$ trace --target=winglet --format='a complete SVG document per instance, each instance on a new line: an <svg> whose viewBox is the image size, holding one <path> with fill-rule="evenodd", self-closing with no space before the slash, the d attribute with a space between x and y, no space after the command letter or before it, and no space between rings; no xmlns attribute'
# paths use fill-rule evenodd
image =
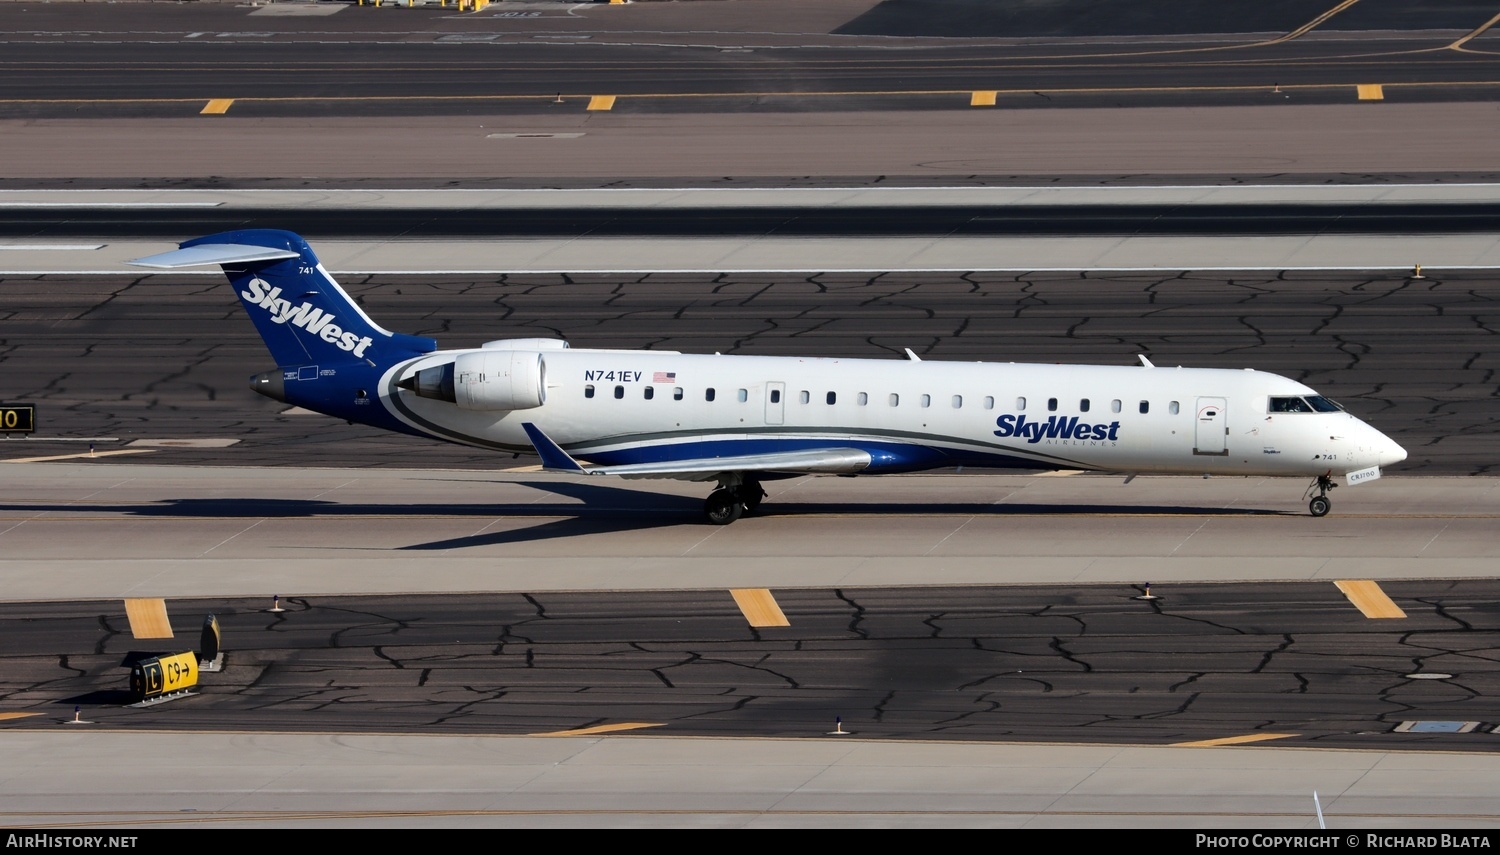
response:
<svg viewBox="0 0 1500 855"><path fill-rule="evenodd" d="M1138 354L1138 357L1144 368L1155 368L1154 364L1143 354Z"/></svg>
<svg viewBox="0 0 1500 855"><path fill-rule="evenodd" d="M533 423L523 421L521 425L541 458L544 470L552 470L585 473L585 469Z"/></svg>

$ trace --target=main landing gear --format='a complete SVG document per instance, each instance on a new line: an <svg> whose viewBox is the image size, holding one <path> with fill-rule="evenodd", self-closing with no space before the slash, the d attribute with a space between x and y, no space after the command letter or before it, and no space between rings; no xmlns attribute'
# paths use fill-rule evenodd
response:
<svg viewBox="0 0 1500 855"><path fill-rule="evenodd" d="M1327 515L1331 509L1331 500L1326 496L1328 492L1338 486L1326 472L1318 477L1308 489L1309 494L1315 487L1319 493L1309 501L1309 510L1312 516L1319 517Z"/></svg>
<svg viewBox="0 0 1500 855"><path fill-rule="evenodd" d="M719 488L713 491L705 502L704 511L709 522L718 525L726 525L735 521L747 512L755 510L767 495L758 480L744 478L737 474L721 475Z"/></svg>

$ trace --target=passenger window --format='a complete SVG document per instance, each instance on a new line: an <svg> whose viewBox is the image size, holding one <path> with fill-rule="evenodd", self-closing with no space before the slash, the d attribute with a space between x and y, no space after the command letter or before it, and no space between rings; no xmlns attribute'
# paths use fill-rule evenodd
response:
<svg viewBox="0 0 1500 855"><path fill-rule="evenodd" d="M891 407L895 407L899 406L899 395L896 393L891 393L889 397L889 404Z"/></svg>
<svg viewBox="0 0 1500 855"><path fill-rule="evenodd" d="M1111 402L1111 412L1116 413L1120 413L1122 410L1122 401L1119 399L1113 399Z"/></svg>
<svg viewBox="0 0 1500 855"><path fill-rule="evenodd" d="M1090 408L1090 399L1081 399L1079 404L1080 412L1089 412Z"/></svg>
<svg viewBox="0 0 1500 855"><path fill-rule="evenodd" d="M920 400L920 406L924 408L930 407L931 401L931 396L928 394L922 394Z"/></svg>
<svg viewBox="0 0 1500 855"><path fill-rule="evenodd" d="M673 394L674 400L683 400L684 396L684 389L681 387L674 387Z"/></svg>
<svg viewBox="0 0 1500 855"><path fill-rule="evenodd" d="M739 402L748 402L748 390L743 388L737 390L737 398Z"/></svg>
<svg viewBox="0 0 1500 855"><path fill-rule="evenodd" d="M994 409L995 403L995 398L992 396L986 396L984 399L984 408L988 410Z"/></svg>
<svg viewBox="0 0 1500 855"><path fill-rule="evenodd" d="M952 404L953 408L957 409L962 407L963 400L961 395L954 395L952 398Z"/></svg>
<svg viewBox="0 0 1500 855"><path fill-rule="evenodd" d="M1141 400L1139 404L1139 412L1142 414L1147 414L1149 411L1149 402L1145 400Z"/></svg>
<svg viewBox="0 0 1500 855"><path fill-rule="evenodd" d="M589 384L584 387L584 392L585 398L593 398L595 394L595 387L591 384Z"/></svg>
<svg viewBox="0 0 1500 855"><path fill-rule="evenodd" d="M826 392L826 404L832 405L836 403L836 393L832 391Z"/></svg>
<svg viewBox="0 0 1500 855"><path fill-rule="evenodd" d="M650 400L654 398L654 387L649 385L644 387L644 397L646 400Z"/></svg>
<svg viewBox="0 0 1500 855"><path fill-rule="evenodd" d="M623 399L624 395L624 389L623 385L616 385L614 388L614 397L617 399Z"/></svg>
<svg viewBox="0 0 1500 855"><path fill-rule="evenodd" d="M860 392L857 396L857 401L858 405L863 406L867 405L868 401L868 395L864 392Z"/></svg>
<svg viewBox="0 0 1500 855"><path fill-rule="evenodd" d="M1175 415L1179 413L1179 402L1175 401L1171 401L1169 404L1169 414Z"/></svg>
<svg viewBox="0 0 1500 855"><path fill-rule="evenodd" d="M1048 398L1047 410L1050 412L1055 412L1058 408L1058 399L1054 398Z"/></svg>
<svg viewBox="0 0 1500 855"><path fill-rule="evenodd" d="M1017 411L1024 411L1027 403L1027 399L1023 396L1016 399L1016 407Z"/></svg>
<svg viewBox="0 0 1500 855"><path fill-rule="evenodd" d="M716 392L714 388L710 387L705 390L705 401L711 402L715 400Z"/></svg>
<svg viewBox="0 0 1500 855"><path fill-rule="evenodd" d="M774 404L781 402L781 391L777 389L773 389L770 393L770 402Z"/></svg>
<svg viewBox="0 0 1500 855"><path fill-rule="evenodd" d="M810 393L806 390L800 391L800 403L804 404L808 404L810 401Z"/></svg>

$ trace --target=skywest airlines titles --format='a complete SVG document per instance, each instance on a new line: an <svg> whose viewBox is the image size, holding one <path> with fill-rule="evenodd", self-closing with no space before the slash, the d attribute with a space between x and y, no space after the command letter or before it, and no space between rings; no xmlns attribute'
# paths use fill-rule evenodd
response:
<svg viewBox="0 0 1500 855"><path fill-rule="evenodd" d="M1005 414L997 418L997 429L993 433L1000 438L1014 437L1026 439L1028 443L1035 444L1044 440L1070 440L1117 441L1121 422L1097 423L1082 422L1079 417L1050 416L1044 421L1029 421L1025 415Z"/></svg>

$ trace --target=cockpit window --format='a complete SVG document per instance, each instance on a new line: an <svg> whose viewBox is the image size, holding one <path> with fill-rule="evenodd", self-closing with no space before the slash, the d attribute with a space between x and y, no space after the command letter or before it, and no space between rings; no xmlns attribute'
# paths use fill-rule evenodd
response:
<svg viewBox="0 0 1500 855"><path fill-rule="evenodd" d="M1323 396L1307 396L1306 400L1310 403L1317 412L1338 412L1344 410L1339 404Z"/></svg>
<svg viewBox="0 0 1500 855"><path fill-rule="evenodd" d="M1300 397L1270 397L1269 411L1273 413L1288 413L1313 412L1312 407Z"/></svg>
<svg viewBox="0 0 1500 855"><path fill-rule="evenodd" d="M1306 413L1317 412L1321 413L1340 412L1343 408L1328 398L1321 396L1287 397L1270 397L1269 402L1269 411L1273 413Z"/></svg>

